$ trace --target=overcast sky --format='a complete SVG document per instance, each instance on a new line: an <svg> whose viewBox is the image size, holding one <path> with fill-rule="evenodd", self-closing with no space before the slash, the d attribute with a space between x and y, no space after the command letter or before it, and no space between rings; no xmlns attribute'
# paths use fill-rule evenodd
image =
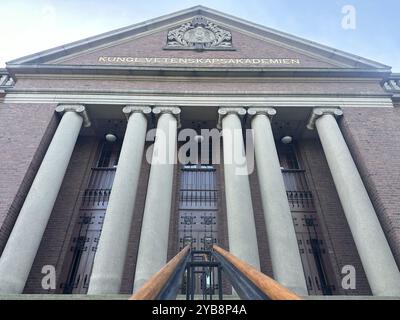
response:
<svg viewBox="0 0 400 320"><path fill-rule="evenodd" d="M5 62L33 53L122 27L200 4L238 17L352 53L392 66L394 72L400 72L400 0L252 0L212 0L208 1L176 0L14 0L0 0L1 27L0 32L0 67L4 67ZM355 9L355 26L352 20L345 19L347 28L343 28L343 16L352 17L353 10L342 12L345 5Z"/></svg>

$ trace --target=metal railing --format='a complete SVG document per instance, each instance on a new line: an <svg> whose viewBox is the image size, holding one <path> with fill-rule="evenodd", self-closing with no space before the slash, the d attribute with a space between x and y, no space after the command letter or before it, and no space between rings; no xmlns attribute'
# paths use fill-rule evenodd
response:
<svg viewBox="0 0 400 320"><path fill-rule="evenodd" d="M186 299L193 300L196 292L196 282L194 279L196 274L200 274L201 282L202 296L203 300L212 299L215 289L218 293L218 299L223 300L222 273L224 273L240 298L244 300L301 300L300 297L271 278L257 270L253 267L218 246L214 245L211 250L199 251L192 251L189 244L172 259L158 272L145 283L138 291L131 296L130 300L172 300L176 298L185 278ZM217 284L211 279L216 272Z"/></svg>

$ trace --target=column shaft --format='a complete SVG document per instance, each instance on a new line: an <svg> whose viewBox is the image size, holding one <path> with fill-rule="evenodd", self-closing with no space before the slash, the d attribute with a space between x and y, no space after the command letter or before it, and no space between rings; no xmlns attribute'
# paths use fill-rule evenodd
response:
<svg viewBox="0 0 400 320"><path fill-rule="evenodd" d="M356 245L365 271L371 288L374 295L393 296L400 296L400 274L392 253L386 239L372 204L362 181L359 173L337 123L336 120L332 114L324 114L316 119L315 123L339 197Z"/></svg>
<svg viewBox="0 0 400 320"><path fill-rule="evenodd" d="M51 213L58 194L72 153L83 122L83 117L73 110L68 110L63 116L54 135L39 169L32 184L18 217L7 243L0 260L0 293L16 294L22 293ZM81 106L79 110L84 112L84 107Z"/></svg>
<svg viewBox="0 0 400 320"><path fill-rule="evenodd" d="M242 128L240 118L236 112L229 112L224 116L225 111L220 109L219 112L223 111L222 125L224 168L225 192L227 211L229 246L229 251L234 255L250 264L257 269L260 270L260 265L255 224L248 174L238 174L246 164L238 164L232 155L237 154L245 154L243 138L241 134Z"/></svg>
<svg viewBox="0 0 400 320"><path fill-rule="evenodd" d="M167 255L169 232L171 209L172 192L174 165L173 160L168 155L176 154L177 142L177 118L172 114L162 112L158 119L157 130L153 152L153 156L148 185L142 226L136 267L134 285L134 291L140 288L150 277L161 269L167 263ZM158 160L154 160L157 156Z"/></svg>
<svg viewBox="0 0 400 320"><path fill-rule="evenodd" d="M259 113L254 109L249 109L249 114L254 111L254 116L251 122L252 128L254 131L254 142L257 171L266 226L274 278L283 285L301 295L308 295L307 287L296 237L291 213L277 153L270 121L267 112L270 111L271 115L276 113L274 109L266 109L265 114Z"/></svg>
<svg viewBox="0 0 400 320"><path fill-rule="evenodd" d="M127 107L123 110L129 116L127 126L109 201L106 212L99 243L96 254L89 286L88 294L115 294L119 293L122 281L123 272L127 250L129 235L131 228L133 214L141 166L146 135L147 125L147 118L145 114L151 112L151 108Z"/></svg>

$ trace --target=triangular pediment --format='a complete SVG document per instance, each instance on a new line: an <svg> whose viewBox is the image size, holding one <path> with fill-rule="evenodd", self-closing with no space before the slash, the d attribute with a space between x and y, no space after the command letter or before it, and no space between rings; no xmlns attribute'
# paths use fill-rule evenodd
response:
<svg viewBox="0 0 400 320"><path fill-rule="evenodd" d="M359 69L365 68L382 69L388 69L389 67L379 63L333 49L268 28L245 21L201 6L189 9L131 26L39 53L11 61L8 65L18 65L91 66L130 66L145 67L149 66L196 67L259 68L334 69L342 68Z"/></svg>
<svg viewBox="0 0 400 320"><path fill-rule="evenodd" d="M51 64L78 65L119 65L146 66L165 65L170 66L237 67L284 67L329 68L349 67L344 64L330 59L325 59L283 44L261 37L228 27L232 38L232 47L226 48L197 50L190 47L167 47L167 36L170 28L165 28L148 33L139 35L111 43L104 46L52 61Z"/></svg>

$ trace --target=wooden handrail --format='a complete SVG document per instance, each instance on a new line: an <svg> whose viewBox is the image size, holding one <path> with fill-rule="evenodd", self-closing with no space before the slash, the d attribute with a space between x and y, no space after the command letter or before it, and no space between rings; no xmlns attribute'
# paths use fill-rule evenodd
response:
<svg viewBox="0 0 400 320"><path fill-rule="evenodd" d="M188 245L184 248L173 258L162 268L155 274L135 293L128 300L154 300L171 277L179 264L189 252L190 245Z"/></svg>
<svg viewBox="0 0 400 320"><path fill-rule="evenodd" d="M239 259L225 250L216 245L213 245L213 249L227 260L236 268L241 272L263 292L272 300L302 300L300 297L271 278L260 272L245 262Z"/></svg>

